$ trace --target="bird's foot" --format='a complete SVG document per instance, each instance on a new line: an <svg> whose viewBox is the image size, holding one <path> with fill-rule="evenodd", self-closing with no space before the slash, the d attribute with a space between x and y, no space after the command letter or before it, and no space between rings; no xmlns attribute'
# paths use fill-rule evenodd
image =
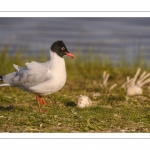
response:
<svg viewBox="0 0 150 150"><path fill-rule="evenodd" d="M40 97L40 101L43 105L47 105L47 104L44 98L42 97Z"/></svg>
<svg viewBox="0 0 150 150"><path fill-rule="evenodd" d="M46 110L42 110L40 107L40 103L44 104L42 105L47 105L46 102L43 97L42 97L38 95L36 95L36 98L38 105L39 112L44 113L48 111Z"/></svg>

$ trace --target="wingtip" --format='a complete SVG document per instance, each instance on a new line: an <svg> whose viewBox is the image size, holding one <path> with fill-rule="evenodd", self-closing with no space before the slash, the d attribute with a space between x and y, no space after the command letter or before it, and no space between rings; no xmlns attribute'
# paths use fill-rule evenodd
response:
<svg viewBox="0 0 150 150"><path fill-rule="evenodd" d="M18 71L22 69L24 67L21 67L15 64L13 64L14 68Z"/></svg>
<svg viewBox="0 0 150 150"><path fill-rule="evenodd" d="M0 81L3 81L3 76L0 76Z"/></svg>
<svg viewBox="0 0 150 150"><path fill-rule="evenodd" d="M16 70L18 70L18 65L14 64L13 65Z"/></svg>

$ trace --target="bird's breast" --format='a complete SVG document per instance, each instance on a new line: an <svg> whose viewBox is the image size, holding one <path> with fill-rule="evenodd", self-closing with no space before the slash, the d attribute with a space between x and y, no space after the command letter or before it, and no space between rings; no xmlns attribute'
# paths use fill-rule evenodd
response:
<svg viewBox="0 0 150 150"><path fill-rule="evenodd" d="M34 92L39 94L42 95L47 95L58 91L65 85L66 81L66 73L62 73L64 74L52 74L51 78L47 81L46 82L41 84L34 87Z"/></svg>
<svg viewBox="0 0 150 150"><path fill-rule="evenodd" d="M56 74L53 76L52 77L50 85L51 83L53 86L53 88L54 86L56 90L60 90L64 85L66 81L66 73L62 73L64 74Z"/></svg>

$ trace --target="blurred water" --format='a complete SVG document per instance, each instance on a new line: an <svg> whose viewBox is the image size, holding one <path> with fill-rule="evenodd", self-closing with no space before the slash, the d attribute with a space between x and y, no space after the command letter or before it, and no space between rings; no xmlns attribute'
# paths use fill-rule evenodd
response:
<svg viewBox="0 0 150 150"><path fill-rule="evenodd" d="M149 62L150 52L150 18L72 18L50 18L0 18L0 52L2 51L5 45L9 45L9 53L13 55L17 50L22 49L24 53L28 53L28 50L30 50L30 54L36 55L38 53L43 49L47 53L52 43L57 40L63 40L70 51L73 52L79 49L83 53L84 53L90 50L95 54L100 54L108 56L113 60L118 60L124 55L130 62L132 59L136 59L139 53L143 55L145 60Z"/></svg>

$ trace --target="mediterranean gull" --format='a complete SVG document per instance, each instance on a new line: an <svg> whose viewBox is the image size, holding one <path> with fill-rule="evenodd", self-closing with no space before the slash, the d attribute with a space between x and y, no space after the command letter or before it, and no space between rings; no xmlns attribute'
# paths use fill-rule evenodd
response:
<svg viewBox="0 0 150 150"><path fill-rule="evenodd" d="M71 56L69 57L74 58L74 55L68 51L63 41L55 41L50 48L50 60L46 62L42 63L31 61L31 63L25 63L26 67L21 67L17 65L13 64L14 68L18 71L11 73L7 74L3 76L0 76L0 80L4 82L3 84L0 84L0 86L13 86L18 87L28 92L36 94L36 99L38 104L38 108L40 112L43 112L40 107L40 103L41 103L46 106L46 103L43 97L45 95L47 95L58 91L65 85L66 79L66 71L65 62L63 56L66 55Z"/></svg>

